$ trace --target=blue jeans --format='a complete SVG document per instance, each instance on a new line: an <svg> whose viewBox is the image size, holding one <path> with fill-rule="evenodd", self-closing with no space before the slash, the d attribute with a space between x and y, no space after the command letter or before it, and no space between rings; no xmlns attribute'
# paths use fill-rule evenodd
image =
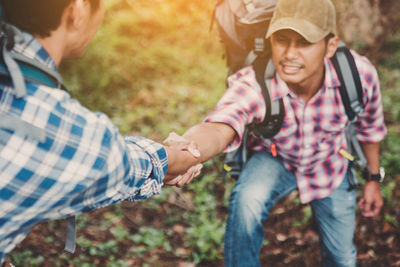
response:
<svg viewBox="0 0 400 267"><path fill-rule="evenodd" d="M256 152L245 165L230 197L229 214L226 227L224 255L226 267L260 266L259 255L265 234L263 224L268 217L271 209L275 203L297 188L296 179L292 172L287 171L279 159L272 157L270 153L264 152ZM310 203L315 221L318 227L320 237L322 261L323 266L356 266L356 250L353 243L355 224L356 193L354 189L349 190L348 175L352 175L349 170L342 184L330 195L322 199L314 200Z"/></svg>

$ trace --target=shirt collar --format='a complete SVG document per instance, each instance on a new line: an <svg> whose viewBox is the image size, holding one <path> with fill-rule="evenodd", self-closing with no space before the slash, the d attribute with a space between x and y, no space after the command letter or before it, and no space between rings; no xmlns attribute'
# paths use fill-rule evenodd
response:
<svg viewBox="0 0 400 267"><path fill-rule="evenodd" d="M24 39L23 43L17 44L15 45L13 49L14 51L23 55L29 58L37 61L41 63L51 69L58 71L57 67L54 61L48 53L39 42L39 41L30 34L25 32L23 32Z"/></svg>
<svg viewBox="0 0 400 267"><path fill-rule="evenodd" d="M330 59L326 58L324 59L325 69L325 79L324 84L325 88L337 88L341 86L341 84L337 74L333 65L333 64Z"/></svg>
<svg viewBox="0 0 400 267"><path fill-rule="evenodd" d="M280 77L278 73L276 73L274 78L271 81L271 101L275 101L287 95L292 95L293 97L293 94L286 84ZM335 88L340 87L341 84L339 80L338 76L330 59L326 58L324 58L325 75L323 87L326 88Z"/></svg>

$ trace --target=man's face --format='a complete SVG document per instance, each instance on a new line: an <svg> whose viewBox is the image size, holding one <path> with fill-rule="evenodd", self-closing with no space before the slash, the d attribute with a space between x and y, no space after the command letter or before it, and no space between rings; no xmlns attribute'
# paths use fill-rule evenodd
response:
<svg viewBox="0 0 400 267"><path fill-rule="evenodd" d="M104 0L100 0L99 8L94 10L93 9L88 1L83 1L82 23L79 29L79 33L76 35L78 36L76 41L73 45L73 49L71 57L81 57L84 53L87 47L92 40L95 34L103 19L105 10L104 4Z"/></svg>
<svg viewBox="0 0 400 267"><path fill-rule="evenodd" d="M272 57L276 70L281 78L288 84L289 88L307 88L307 86L317 84L322 81L324 74L324 56L326 55L327 47L324 39L316 43L310 43L295 31L284 29L276 32L272 34L271 39ZM316 88L310 88L311 90Z"/></svg>

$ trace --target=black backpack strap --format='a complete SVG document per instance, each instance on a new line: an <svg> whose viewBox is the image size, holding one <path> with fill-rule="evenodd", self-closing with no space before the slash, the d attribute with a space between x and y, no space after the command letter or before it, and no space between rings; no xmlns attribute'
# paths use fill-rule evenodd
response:
<svg viewBox="0 0 400 267"><path fill-rule="evenodd" d="M363 91L361 82L359 74L353 57L349 49L341 42L339 46L335 55L331 59L341 84L339 89L346 113L350 121L354 121L359 113L364 109L363 98Z"/></svg>
<svg viewBox="0 0 400 267"><path fill-rule="evenodd" d="M260 123L254 123L249 126L250 130L258 136L265 138L270 138L278 133L282 125L284 117L285 111L282 97L276 101L272 101L270 95L270 83L275 71L272 61L270 57L262 56L264 57L259 57L254 61L253 66L254 72L255 70L256 79L261 88L265 103L266 109L264 120Z"/></svg>
<svg viewBox="0 0 400 267"><path fill-rule="evenodd" d="M228 173L232 178L237 179L245 162L248 160L247 143L248 132L252 132L258 136L264 138L271 138L277 133L278 133L282 125L285 112L284 107L283 100L272 101L270 97L270 82L274 75L275 69L269 55L264 55L262 56L258 56L252 65L255 72L256 79L261 88L266 107L266 111L264 119L261 123L253 123L249 125L245 129L242 142L240 146L237 150L227 153L224 163L224 178Z"/></svg>

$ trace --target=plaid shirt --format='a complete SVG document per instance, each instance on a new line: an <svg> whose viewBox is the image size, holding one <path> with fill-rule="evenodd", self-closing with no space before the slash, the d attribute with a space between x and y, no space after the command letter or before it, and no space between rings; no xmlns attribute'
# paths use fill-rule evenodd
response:
<svg viewBox="0 0 400 267"><path fill-rule="evenodd" d="M325 78L322 88L306 103L289 89L285 82L276 74L271 83L271 97L273 101L283 97L285 109L285 115L282 127L279 133L271 139L264 140L250 134L248 147L252 150L270 150L271 144L275 145L278 154L287 169L295 173L301 202L306 203L316 199L326 197L342 183L349 161L337 152L342 148L347 149L346 140L344 130L348 120L339 92L340 82L332 64L329 59L325 59ZM226 148L226 152L236 149L242 140L245 126L253 122L259 122L264 119L265 111L265 102L258 84L252 67L246 67L228 78L229 87L212 113L206 118L206 122L222 122L231 126L237 133L235 140ZM368 60L352 51L360 76L364 93L364 99L365 109L358 117L356 124L357 130L357 138L362 142L380 142L387 132L384 123L379 82L376 70Z"/></svg>
<svg viewBox="0 0 400 267"><path fill-rule="evenodd" d="M49 219L56 219L95 209L125 200L132 201L147 198L160 192L168 165L167 155L163 146L145 138L132 136L121 136L118 130L104 114L92 112L82 106L65 91L34 84L27 84L27 96L19 99L15 98L15 90L3 81L0 85L0 118L4 114L12 115L46 131L46 141L42 142L7 129L0 129L0 266L3 261L6 253L12 250L36 224ZM32 35L25 34L26 44L16 46L14 50L38 61L55 70L55 63Z"/></svg>

